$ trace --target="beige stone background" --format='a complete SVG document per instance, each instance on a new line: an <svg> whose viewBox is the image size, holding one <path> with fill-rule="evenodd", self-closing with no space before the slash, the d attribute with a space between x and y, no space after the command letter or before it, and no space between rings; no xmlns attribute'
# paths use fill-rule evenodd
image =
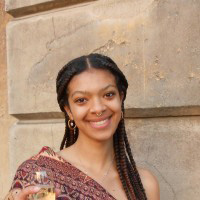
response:
<svg viewBox="0 0 200 200"><path fill-rule="evenodd" d="M129 83L129 89L126 102L126 124L133 152L138 165L149 168L158 178L160 184L162 200L198 200L200 195L200 97L199 93L200 89L200 0L98 0L94 1L84 0L33 0L29 1L19 0L5 0L5 13L4 8L4 2L0 2L1 12L0 35L1 49L0 54L1 80L0 99L0 199L4 197L8 190L18 165L23 161L39 151L42 146L47 145L57 151L64 132L64 121L56 102L55 85L55 79L59 69L72 58L85 54L96 52L111 56L127 76Z"/></svg>
<svg viewBox="0 0 200 200"><path fill-rule="evenodd" d="M9 144L9 129L13 124L16 120L10 115L8 113L8 107L7 86L7 76L6 55L6 32L5 30L7 22L12 18L7 14L5 13L4 8L4 2L0 1L0 153L1 151L0 160L0 198L2 199L6 192L9 188L10 182L9 176L10 172L9 159L8 152Z"/></svg>

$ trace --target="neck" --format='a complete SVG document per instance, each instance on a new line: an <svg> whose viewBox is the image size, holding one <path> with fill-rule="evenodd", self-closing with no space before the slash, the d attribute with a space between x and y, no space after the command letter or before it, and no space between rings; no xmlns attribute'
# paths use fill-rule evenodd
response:
<svg viewBox="0 0 200 200"><path fill-rule="evenodd" d="M112 161L114 157L113 140L112 138L108 140L104 141L96 141L88 139L82 138L80 134L76 142L73 146L75 151L76 151L77 156L81 163L80 164L84 165L84 167L88 168L92 168L96 170L97 171L101 171L105 169Z"/></svg>

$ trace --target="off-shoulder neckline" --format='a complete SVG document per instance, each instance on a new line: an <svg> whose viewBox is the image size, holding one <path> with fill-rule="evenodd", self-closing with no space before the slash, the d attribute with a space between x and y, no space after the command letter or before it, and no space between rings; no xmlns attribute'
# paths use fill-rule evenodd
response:
<svg viewBox="0 0 200 200"><path fill-rule="evenodd" d="M52 154L53 152L54 156L55 156L59 159L58 160L63 162L69 165L75 169L80 173L85 176L85 179L90 180L91 180L96 184L102 188L109 196L115 200L117 199L111 195L110 192L107 191L106 188L105 188L99 183L94 179L88 175L80 169L78 168L74 165L65 159L51 148L47 146L44 146L39 153L40 154L44 153L45 152L50 151L51 153L49 154Z"/></svg>

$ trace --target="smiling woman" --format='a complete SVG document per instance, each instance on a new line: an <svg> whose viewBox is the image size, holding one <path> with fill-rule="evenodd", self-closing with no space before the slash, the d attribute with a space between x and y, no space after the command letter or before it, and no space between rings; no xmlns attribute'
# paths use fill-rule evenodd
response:
<svg viewBox="0 0 200 200"><path fill-rule="evenodd" d="M26 199L28 194L36 193L39 189L29 185L36 185L37 181L33 178L33 174L37 171L45 171L49 174L52 174L51 179L55 188L58 189L57 194L57 199L97 199L124 200L128 199L135 200L159 200L159 187L155 177L147 170L137 168L134 159L133 159L124 124L124 102L128 85L126 78L114 62L108 57L98 54L92 54L77 58L71 61L60 70L57 77L57 97L58 103L65 116L65 132L60 149L61 151L56 153L48 147L44 147L39 154L24 162L18 169L14 181L7 199Z"/></svg>

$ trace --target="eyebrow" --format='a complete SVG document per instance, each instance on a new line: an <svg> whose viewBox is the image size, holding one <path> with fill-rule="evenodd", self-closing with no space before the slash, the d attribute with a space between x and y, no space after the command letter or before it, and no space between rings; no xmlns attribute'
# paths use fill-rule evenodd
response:
<svg viewBox="0 0 200 200"><path fill-rule="evenodd" d="M91 94L89 92L85 91L76 91L72 93L71 97L72 97L76 94L78 93L85 94ZM100 91L104 91L111 87L114 87L115 89L118 88L114 85L110 84L109 85L101 89Z"/></svg>

